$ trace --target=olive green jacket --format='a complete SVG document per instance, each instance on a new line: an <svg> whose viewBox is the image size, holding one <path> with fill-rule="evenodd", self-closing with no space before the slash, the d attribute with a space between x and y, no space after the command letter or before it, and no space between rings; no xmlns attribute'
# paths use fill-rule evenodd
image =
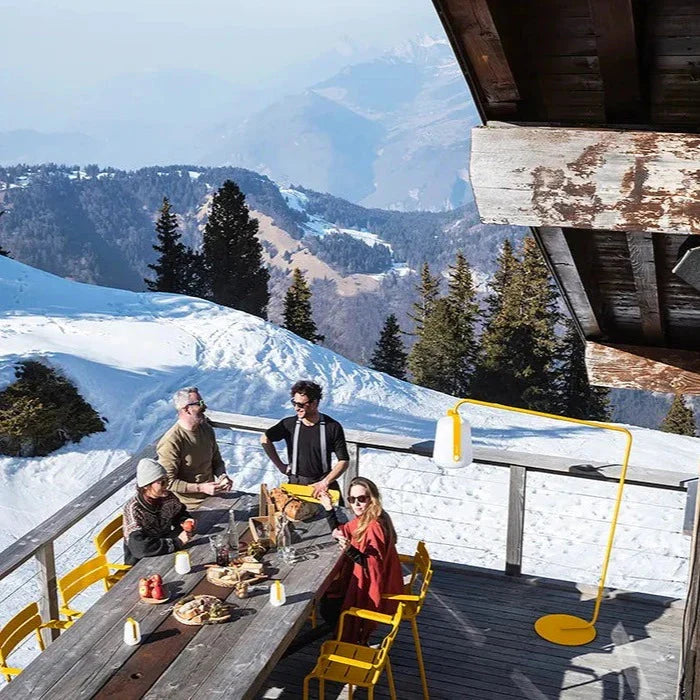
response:
<svg viewBox="0 0 700 700"><path fill-rule="evenodd" d="M206 421L193 431L189 431L176 422L163 436L157 446L158 461L166 470L169 481L168 488L188 507L197 508L207 496L203 493L186 493L186 483L203 483L213 481L220 475L225 473L225 466L220 454L212 426Z"/></svg>

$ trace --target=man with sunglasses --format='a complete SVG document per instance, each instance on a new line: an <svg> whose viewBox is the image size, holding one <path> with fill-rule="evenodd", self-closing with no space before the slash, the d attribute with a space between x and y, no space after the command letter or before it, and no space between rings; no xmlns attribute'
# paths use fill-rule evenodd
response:
<svg viewBox="0 0 700 700"><path fill-rule="evenodd" d="M224 463L217 444L214 431L205 415L206 405L196 387L187 387L175 392L173 399L178 416L177 422L165 433L157 445L158 461L165 468L168 478L168 488L183 504L192 509L198 508L206 497L225 491L230 491L232 487L231 479L227 476Z"/></svg>
<svg viewBox="0 0 700 700"><path fill-rule="evenodd" d="M312 381L302 380L295 383L291 388L291 401L296 415L285 418L267 430L261 438L263 448L269 458L291 483L312 485L314 497L330 488L339 489L336 481L348 466L349 457L343 429L340 423L327 415L320 413L318 409L322 394L322 388ZM288 463L281 461L273 442L285 441L287 447ZM332 456L334 452L338 461L332 467Z"/></svg>

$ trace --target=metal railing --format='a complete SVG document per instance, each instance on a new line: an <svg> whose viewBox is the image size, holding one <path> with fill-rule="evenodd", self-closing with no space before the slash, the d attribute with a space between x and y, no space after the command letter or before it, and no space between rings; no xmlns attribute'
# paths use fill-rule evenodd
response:
<svg viewBox="0 0 700 700"><path fill-rule="evenodd" d="M124 462L76 498L0 553L0 581L31 560L37 561L40 582L40 609L44 619L57 619L58 604L54 542L135 478L136 465L141 458L156 455L153 443ZM474 463L506 468L510 471L506 540L505 574L518 576L521 571L528 472L554 474L580 479L594 480L616 484L619 477L620 465L591 462L584 463L579 459L478 447L474 449ZM362 450L379 450L428 457L432 454L432 441L420 441L412 437L365 431L345 430L350 456L350 465L343 478L345 483L360 472ZM687 492L687 476L680 473L639 468L631 466L626 484L682 492ZM215 428L261 433L278 421L272 419L209 410L208 417ZM58 631L46 630L48 643Z"/></svg>

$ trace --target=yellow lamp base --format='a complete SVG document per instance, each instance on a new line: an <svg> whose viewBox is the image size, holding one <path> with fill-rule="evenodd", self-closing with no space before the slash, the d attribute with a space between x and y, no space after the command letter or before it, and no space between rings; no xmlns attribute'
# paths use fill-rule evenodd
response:
<svg viewBox="0 0 700 700"><path fill-rule="evenodd" d="M542 617L537 620L534 626L537 634L546 640L559 645L572 646L584 645L594 640L596 636L596 629L590 622L578 617L566 614L550 614Z"/></svg>

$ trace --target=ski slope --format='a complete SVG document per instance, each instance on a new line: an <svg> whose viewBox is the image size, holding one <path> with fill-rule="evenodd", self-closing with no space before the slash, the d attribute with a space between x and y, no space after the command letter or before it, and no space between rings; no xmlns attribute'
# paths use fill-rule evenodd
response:
<svg viewBox="0 0 700 700"><path fill-rule="evenodd" d="M345 427L432 438L435 422L455 399L375 372L255 317L200 300L176 295L131 292L75 283L0 257L0 389L12 381L14 363L23 358L41 358L68 375L95 409L108 420L107 430L41 459L0 457L0 551L134 453L156 439L175 420L170 395L181 386L196 385L212 409L278 418L289 413L288 386L298 378L313 378L326 388L322 409L341 421ZM410 551L419 537L427 541L434 557L498 569L503 567L508 474L503 468L476 466L443 475L428 459L385 453L362 453L361 472L378 482L398 528L401 550ZM571 478L531 475L528 479L524 572L589 583L597 581L614 495L613 486ZM684 495L627 487L608 584L669 595L684 595L689 539L681 534ZM620 462L622 438L577 426L494 410L467 408L477 444L525 452L566 455L587 460ZM700 440L634 427L633 465L697 474ZM255 435L220 430L222 449L237 488L253 490L261 481L274 482L280 477L265 459ZM119 508L125 493L97 512L95 519L72 531L58 543L60 573L91 554L88 533ZM12 612L1 603L19 578L0 586L0 622Z"/></svg>

